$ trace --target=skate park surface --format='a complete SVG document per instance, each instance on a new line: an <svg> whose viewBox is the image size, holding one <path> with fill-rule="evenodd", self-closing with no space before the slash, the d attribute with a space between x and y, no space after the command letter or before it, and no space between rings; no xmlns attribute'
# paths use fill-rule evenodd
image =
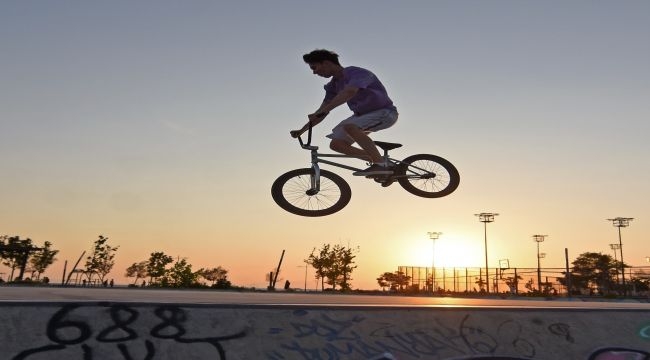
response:
<svg viewBox="0 0 650 360"><path fill-rule="evenodd" d="M0 291L1 359L270 359L367 359L380 360L401 359L554 359L627 360L650 359L650 303L636 301L583 301L579 299L527 299L419 297L268 292L244 292L102 288L26 287L1 286Z"/></svg>

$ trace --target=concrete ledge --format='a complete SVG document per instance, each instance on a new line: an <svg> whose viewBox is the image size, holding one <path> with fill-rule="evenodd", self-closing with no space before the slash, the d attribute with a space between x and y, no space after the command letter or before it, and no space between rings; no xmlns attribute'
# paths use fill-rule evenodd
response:
<svg viewBox="0 0 650 360"><path fill-rule="evenodd" d="M2 359L85 359L170 359L266 359L270 360L293 359L520 359L648 359L650 344L650 312L642 310L548 309L406 307L398 306L230 305L163 304L94 301L48 303L0 302Z"/></svg>

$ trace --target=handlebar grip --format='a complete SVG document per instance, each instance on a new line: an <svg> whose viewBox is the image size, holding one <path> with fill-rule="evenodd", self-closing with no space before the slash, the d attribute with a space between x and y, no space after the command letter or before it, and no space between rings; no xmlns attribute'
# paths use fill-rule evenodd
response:
<svg viewBox="0 0 650 360"><path fill-rule="evenodd" d="M309 121L308 134L306 143L304 143L302 139L302 135L298 136L298 140L301 146L301 147L305 148L310 146L311 145L312 131L313 126L311 122L312 121Z"/></svg>

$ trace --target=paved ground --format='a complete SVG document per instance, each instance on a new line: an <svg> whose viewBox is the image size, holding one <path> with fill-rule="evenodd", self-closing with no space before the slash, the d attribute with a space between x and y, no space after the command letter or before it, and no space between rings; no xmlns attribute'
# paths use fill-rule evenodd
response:
<svg viewBox="0 0 650 360"><path fill-rule="evenodd" d="M636 360L650 359L650 304L634 302L596 302L528 300L500 300L318 294L253 293L105 288L25 288L2 286L0 290L0 359L84 359L267 359L271 360L292 359L550 359Z"/></svg>
<svg viewBox="0 0 650 360"><path fill-rule="evenodd" d="M280 305L351 306L425 306L496 307L570 308L592 309L643 309L650 310L650 303L635 301L599 301L597 297L587 301L580 299L554 298L554 300L522 298L516 300L493 298L489 299L479 298L423 297L360 295L350 295L331 293L288 293L216 291L208 290L183 290L124 288L97 288L27 287L6 287L0 287L0 301L44 301L48 302L71 301L105 301L159 303L218 304L251 304L255 305L272 304Z"/></svg>

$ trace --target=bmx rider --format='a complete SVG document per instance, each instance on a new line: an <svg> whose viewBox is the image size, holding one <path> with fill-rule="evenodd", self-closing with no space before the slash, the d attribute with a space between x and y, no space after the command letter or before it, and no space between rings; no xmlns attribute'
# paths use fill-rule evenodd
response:
<svg viewBox="0 0 650 360"><path fill-rule="evenodd" d="M338 54L328 50L318 49L304 55L303 59L315 75L332 79L324 86L325 92L325 97L319 108L313 113L308 115L308 122L300 129L289 132L293 138L297 137L309 129L310 123L312 127L323 121L330 111L346 102L353 115L340 122L327 137L331 139L330 148L337 152L365 160L372 164L365 170L355 172L354 175L363 176L389 175L393 173L389 165L385 162L368 133L388 128L394 125L398 117L398 112L380 80L370 71L360 67L352 66L344 67L339 63ZM356 142L359 147L352 146Z"/></svg>

